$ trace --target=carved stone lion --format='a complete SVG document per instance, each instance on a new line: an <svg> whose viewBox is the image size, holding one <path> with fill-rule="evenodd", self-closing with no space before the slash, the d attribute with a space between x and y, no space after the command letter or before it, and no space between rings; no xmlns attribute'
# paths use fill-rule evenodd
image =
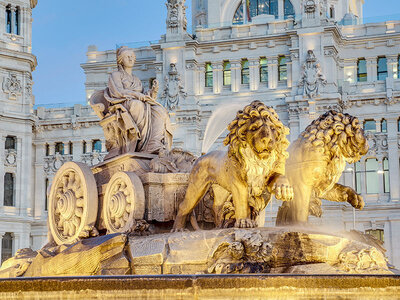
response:
<svg viewBox="0 0 400 300"><path fill-rule="evenodd" d="M363 198L351 188L337 183L345 168L346 162L350 164L357 162L368 152L368 143L358 119L348 114L329 111L313 121L289 148L289 158L286 162L286 174L294 191L294 199L289 203L285 203L279 208L276 225L284 225L306 223L310 214L318 217L322 215L321 204L321 199L340 202L347 202L357 209L362 209L364 205Z"/></svg>
<svg viewBox="0 0 400 300"><path fill-rule="evenodd" d="M214 201L213 208L216 226L221 227L227 208L227 203L232 203L228 212L230 218L235 220L234 227L253 227L258 225L256 219L271 199L271 195L273 192L278 200L290 200L293 196L293 191L284 176L284 165L288 154L286 150L289 144L286 136L290 130L282 124L273 108L266 106L261 101L255 101L238 111L236 118L228 126L229 133L224 141L224 145L229 145L228 151L213 151L199 158L194 165L189 178L189 183L184 200L179 207L173 230L179 230L185 227L187 217L210 188L214 191Z"/></svg>

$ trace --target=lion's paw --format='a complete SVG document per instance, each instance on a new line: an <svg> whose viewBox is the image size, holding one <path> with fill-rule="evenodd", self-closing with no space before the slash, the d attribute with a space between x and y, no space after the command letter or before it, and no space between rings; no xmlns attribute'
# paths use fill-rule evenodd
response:
<svg viewBox="0 0 400 300"><path fill-rule="evenodd" d="M253 228L257 227L257 222L247 218L245 219L240 219L236 220L235 225L236 228Z"/></svg>
<svg viewBox="0 0 400 300"><path fill-rule="evenodd" d="M354 208L362 210L365 204L362 196L356 193L350 193L352 194L348 194L348 203L350 203Z"/></svg>

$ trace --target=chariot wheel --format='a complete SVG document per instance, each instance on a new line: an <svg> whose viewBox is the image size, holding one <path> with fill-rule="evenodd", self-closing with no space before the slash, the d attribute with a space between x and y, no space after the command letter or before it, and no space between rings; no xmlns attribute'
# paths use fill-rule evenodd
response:
<svg viewBox="0 0 400 300"><path fill-rule="evenodd" d="M89 228L94 226L97 218L98 204L98 199L96 183L90 168L86 164L73 162L67 162L59 169L54 178L49 195L49 227L51 234L58 245L63 244L69 244L78 240L83 232Z"/></svg>
<svg viewBox="0 0 400 300"><path fill-rule="evenodd" d="M142 183L139 177L134 172L124 172L120 171L113 175L106 187L103 205L103 215L105 226L107 230L107 233L128 232L130 230L136 219L143 219L145 210L145 196Z"/></svg>

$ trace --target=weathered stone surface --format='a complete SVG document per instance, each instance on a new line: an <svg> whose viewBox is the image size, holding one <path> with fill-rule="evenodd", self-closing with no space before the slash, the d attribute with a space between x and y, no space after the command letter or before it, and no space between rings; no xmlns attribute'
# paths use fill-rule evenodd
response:
<svg viewBox="0 0 400 300"><path fill-rule="evenodd" d="M388 267L383 248L375 241L352 239L356 235L347 233L339 234L330 234L303 229L277 228L233 229L228 229L188 232L173 233L154 236L131 238L129 242L134 274L142 274L146 271L158 274L191 274L214 273L281 273L304 274L392 274Z"/></svg>
<svg viewBox="0 0 400 300"><path fill-rule="evenodd" d="M50 249L41 249L36 257L28 269L23 276L26 277L47 276L96 275L122 275L130 273L130 265L124 250L128 236L121 234L111 234L83 240L69 246L60 246Z"/></svg>
<svg viewBox="0 0 400 300"><path fill-rule="evenodd" d="M29 248L25 248L17 251L15 256L7 260L1 265L0 272L0 278L7 278L18 277L24 274L38 253Z"/></svg>
<svg viewBox="0 0 400 300"><path fill-rule="evenodd" d="M180 274L246 274L250 273L263 274L269 273L274 274L282 273L299 274L394 274L389 270L384 253L385 251L377 241L356 232L336 234L312 231L308 229L282 228L263 228L245 229L231 228L226 229L168 233L146 236L129 236L122 234L113 234L86 239L69 246L65 245L40 250L30 266L19 268L16 263L22 256L13 258L5 267L6 271L2 277L67 276L98 275L122 275L126 274L145 275ZM15 271L10 272L7 267Z"/></svg>

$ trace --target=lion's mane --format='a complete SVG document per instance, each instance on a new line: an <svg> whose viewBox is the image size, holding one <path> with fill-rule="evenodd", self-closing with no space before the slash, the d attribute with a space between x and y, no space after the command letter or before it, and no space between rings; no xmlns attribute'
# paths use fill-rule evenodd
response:
<svg viewBox="0 0 400 300"><path fill-rule="evenodd" d="M273 108L265 105L260 101L254 101L242 110L238 110L236 117L228 126L229 133L224 140L224 144L225 146L229 145L229 156L236 158L239 162L243 163L243 158L240 149L247 148L246 133L249 129L250 125L260 118L274 128L275 140L274 146L277 153L277 162L282 163L284 168L285 161L289 154L288 154L287 149L289 145L289 142L286 137L289 133L289 129L280 121L279 117Z"/></svg>
<svg viewBox="0 0 400 300"><path fill-rule="evenodd" d="M330 159L336 157L344 156L347 158L352 158L358 161L368 150L368 145L363 133L363 129L362 129L358 119L346 113L342 113L331 110L322 115L310 124L301 135L305 141L305 147L322 148L324 154L329 156Z"/></svg>

